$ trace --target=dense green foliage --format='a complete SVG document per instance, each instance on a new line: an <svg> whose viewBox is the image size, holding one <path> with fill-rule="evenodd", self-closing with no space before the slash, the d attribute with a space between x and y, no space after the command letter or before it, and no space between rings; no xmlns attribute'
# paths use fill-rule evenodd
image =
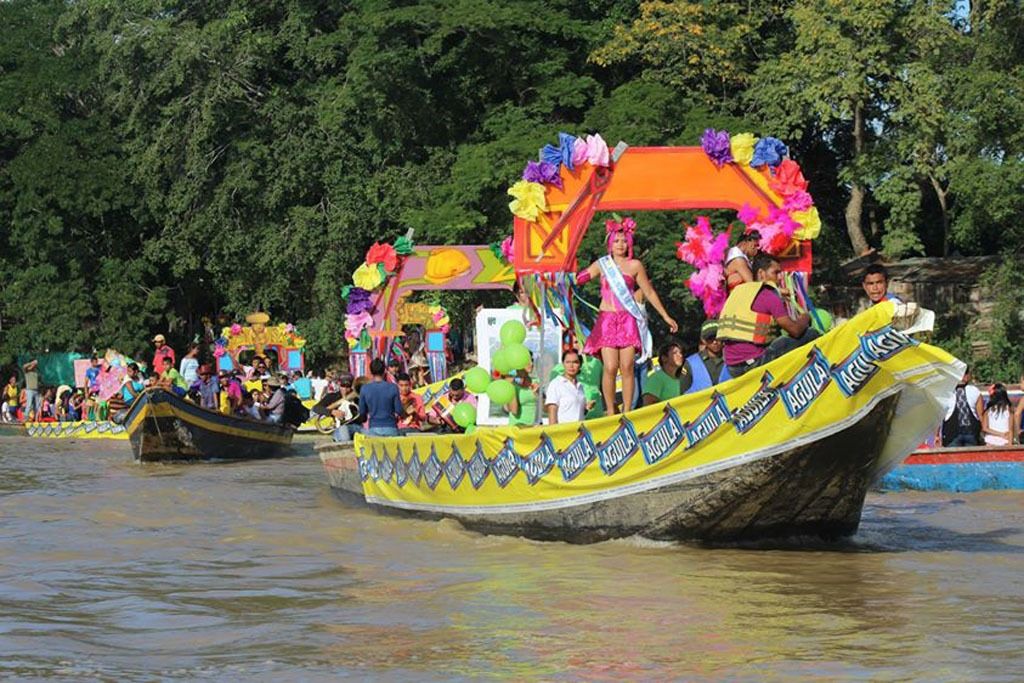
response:
<svg viewBox="0 0 1024 683"><path fill-rule="evenodd" d="M11 0L0 7L0 250L0 359L28 350L80 350L109 346L137 354L153 331L166 331L179 343L201 329L201 316L238 316L259 307L301 326L313 360L328 358L340 348L343 312L340 290L369 244L415 229L418 243L490 242L510 232L506 189L536 150L562 129L635 144L695 144L706 125L782 136L806 170L826 227L818 252L832 265L871 245L893 256L991 253L1024 249L1024 22L1019 1L999 0L968 7L961 2L842 0L643 2L620 0L357 0L344 4L317 0L215 1ZM645 216L640 246L662 296L680 319L698 317L671 254L683 215ZM1006 301L1003 328L1011 330L1021 300ZM471 311L471 298L451 296L457 310ZM597 253L593 235L584 257Z"/></svg>

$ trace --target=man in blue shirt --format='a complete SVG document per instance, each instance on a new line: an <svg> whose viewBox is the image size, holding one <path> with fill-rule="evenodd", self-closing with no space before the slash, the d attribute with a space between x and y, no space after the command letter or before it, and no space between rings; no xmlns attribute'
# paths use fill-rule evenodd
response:
<svg viewBox="0 0 1024 683"><path fill-rule="evenodd" d="M360 414L368 419L367 424L367 433L375 436L398 436L397 418L404 414L397 385L384 380L385 370L384 361L375 358L370 364L370 369L372 380L361 388L359 395L359 404Z"/></svg>

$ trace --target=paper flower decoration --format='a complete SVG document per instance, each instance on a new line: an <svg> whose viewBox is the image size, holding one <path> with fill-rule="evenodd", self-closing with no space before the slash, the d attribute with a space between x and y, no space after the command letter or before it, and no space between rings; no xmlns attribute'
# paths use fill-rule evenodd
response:
<svg viewBox="0 0 1024 683"><path fill-rule="evenodd" d="M373 323L373 317L368 313L365 312L357 314L350 314L346 315L346 324L345 322L346 335L359 336L363 330L372 327Z"/></svg>
<svg viewBox="0 0 1024 683"><path fill-rule="evenodd" d="M395 251L398 255L405 256L409 255L413 253L413 245L412 240L408 237L403 235L393 242Z"/></svg>
<svg viewBox="0 0 1024 683"><path fill-rule="evenodd" d="M353 283L358 287L367 291L372 291L382 284L383 279L378 268L374 264L373 266L363 263L357 268L352 277Z"/></svg>
<svg viewBox="0 0 1024 683"><path fill-rule="evenodd" d="M725 301L726 295L724 288L724 269L721 263L710 263L694 272L687 280L687 285L691 292L702 302L705 313L708 317L715 317L720 313Z"/></svg>
<svg viewBox="0 0 1024 683"><path fill-rule="evenodd" d="M800 240L813 240L820 234L821 226L821 221L816 207L811 206L810 208L804 211L798 211L790 214L792 219L801 226L794 231L793 238Z"/></svg>
<svg viewBox="0 0 1024 683"><path fill-rule="evenodd" d="M349 314L356 314L364 312L372 312L373 308L373 304L371 300L370 292L359 287L352 287L349 292L346 311Z"/></svg>
<svg viewBox="0 0 1024 683"><path fill-rule="evenodd" d="M788 198L798 192L806 192L808 184L798 164L790 159L784 159L779 164L769 185L774 191L784 198Z"/></svg>
<svg viewBox="0 0 1024 683"><path fill-rule="evenodd" d="M759 244L760 249L768 253L775 254L781 253L790 245L794 234L799 226L783 209L773 209L766 221L754 223L748 226L759 231L761 238Z"/></svg>
<svg viewBox="0 0 1024 683"><path fill-rule="evenodd" d="M710 263L721 263L728 248L728 234L724 232L716 236L712 232L709 220L706 216L699 216L694 226L686 226L685 241L677 244L677 257L699 269Z"/></svg>
<svg viewBox="0 0 1024 683"><path fill-rule="evenodd" d="M538 183L521 180L508 189L508 194L516 198L509 205L511 212L518 217L530 221L536 221L540 213L547 211L547 207L544 186Z"/></svg>
<svg viewBox="0 0 1024 683"><path fill-rule="evenodd" d="M813 201L809 193L803 190L799 190L786 197L783 204L783 208L792 214L796 212L808 211L813 205Z"/></svg>
<svg viewBox="0 0 1024 683"><path fill-rule="evenodd" d="M512 263L514 256L514 249L513 236L510 235L503 240L500 247L502 256L507 263Z"/></svg>
<svg viewBox="0 0 1024 683"><path fill-rule="evenodd" d="M529 182L549 184L562 188L563 182L559 170L559 166L546 161L534 162L536 161L528 161L523 173L522 179Z"/></svg>
<svg viewBox="0 0 1024 683"><path fill-rule="evenodd" d="M587 162L587 144L585 140L579 137L574 140L573 147L573 153L572 157L574 166L579 166Z"/></svg>
<svg viewBox="0 0 1024 683"><path fill-rule="evenodd" d="M748 226L757 220L759 214L758 210L753 207L748 203L745 203L737 214L738 219L746 225Z"/></svg>
<svg viewBox="0 0 1024 683"><path fill-rule="evenodd" d="M753 134L749 133L743 133L734 135L730 138L730 147L733 160L737 163L743 165L749 164L752 160L755 146L759 140Z"/></svg>
<svg viewBox="0 0 1024 683"><path fill-rule="evenodd" d="M755 168L763 165L767 165L773 167L778 166L782 161L783 157L788 154L788 149L786 145L776 138L772 137L765 137L758 141L754 148L753 155L750 161L750 166Z"/></svg>
<svg viewBox="0 0 1024 683"><path fill-rule="evenodd" d="M557 146L548 144L543 147L540 152L540 161L552 164L556 166L563 165L572 170L574 169L574 153L575 137L563 132L558 133L559 143Z"/></svg>
<svg viewBox="0 0 1024 683"><path fill-rule="evenodd" d="M587 160L591 165L605 167L609 165L610 158L608 145L598 133L594 135L587 135L586 140Z"/></svg>
<svg viewBox="0 0 1024 683"><path fill-rule="evenodd" d="M293 324L291 323L286 323L284 326L284 330L286 334L291 334L295 332L295 328Z"/></svg>
<svg viewBox="0 0 1024 683"><path fill-rule="evenodd" d="M731 149L730 138L726 131L716 131L712 128L707 128L704 133L701 139L702 147L704 151L715 165L720 168L725 164L733 161L733 157Z"/></svg>
<svg viewBox="0 0 1024 683"><path fill-rule="evenodd" d="M242 331L242 326L238 323L233 323L230 328L230 334L233 336L238 336Z"/></svg>
<svg viewBox="0 0 1024 683"><path fill-rule="evenodd" d="M372 265L377 264L382 264L387 272L394 272L397 270L398 258L395 248L388 244L375 243L370 248L366 255L366 264Z"/></svg>
<svg viewBox="0 0 1024 683"><path fill-rule="evenodd" d="M213 354L215 358L219 358L226 354L226 348L218 345L214 349Z"/></svg>

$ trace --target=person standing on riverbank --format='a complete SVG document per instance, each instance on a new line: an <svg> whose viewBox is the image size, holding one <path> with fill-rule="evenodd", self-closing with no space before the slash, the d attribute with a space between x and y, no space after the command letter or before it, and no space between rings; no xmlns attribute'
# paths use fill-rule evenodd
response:
<svg viewBox="0 0 1024 683"><path fill-rule="evenodd" d="M156 376L162 375L166 366L175 367L176 363L176 356L174 350L166 343L166 339L163 334L157 334L152 340L156 348L155 349L152 368Z"/></svg>
<svg viewBox="0 0 1024 683"><path fill-rule="evenodd" d="M17 379L15 375L12 375L4 387L4 391L2 397L2 420L5 422L14 422L16 419L16 413L18 404L19 390L17 384Z"/></svg>
<svg viewBox="0 0 1024 683"><path fill-rule="evenodd" d="M24 395L23 416L23 421L30 422L37 418L39 414L41 406L41 399L39 391L38 360L34 359L22 365L25 377Z"/></svg>

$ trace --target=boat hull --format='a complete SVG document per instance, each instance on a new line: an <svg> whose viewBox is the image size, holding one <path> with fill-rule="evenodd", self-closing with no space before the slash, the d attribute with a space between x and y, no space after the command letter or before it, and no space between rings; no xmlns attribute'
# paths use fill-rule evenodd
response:
<svg viewBox="0 0 1024 683"><path fill-rule="evenodd" d="M169 392L159 389L150 389L143 393L130 408L124 420L135 460L142 462L205 460L240 460L282 457L289 454L294 430L290 427L223 415L199 407Z"/></svg>
<svg viewBox="0 0 1024 683"><path fill-rule="evenodd" d="M1024 490L1024 446L988 447L976 447L928 449L914 452L898 467L889 472L879 483L879 489L885 491L896 491L907 490L930 491L969 492L984 490Z"/></svg>
<svg viewBox="0 0 1024 683"><path fill-rule="evenodd" d="M798 448L647 491L550 510L483 514L410 510L365 501L357 458L350 448L327 446L318 448L331 487L343 500L364 504L380 512L424 519L454 518L467 528L485 533L519 536L533 539L588 543L636 535L656 540L722 542L800 536L835 538L852 535L858 528L865 495L874 480L880 454L887 438L899 395L891 396L879 402L865 417L847 429Z"/></svg>

